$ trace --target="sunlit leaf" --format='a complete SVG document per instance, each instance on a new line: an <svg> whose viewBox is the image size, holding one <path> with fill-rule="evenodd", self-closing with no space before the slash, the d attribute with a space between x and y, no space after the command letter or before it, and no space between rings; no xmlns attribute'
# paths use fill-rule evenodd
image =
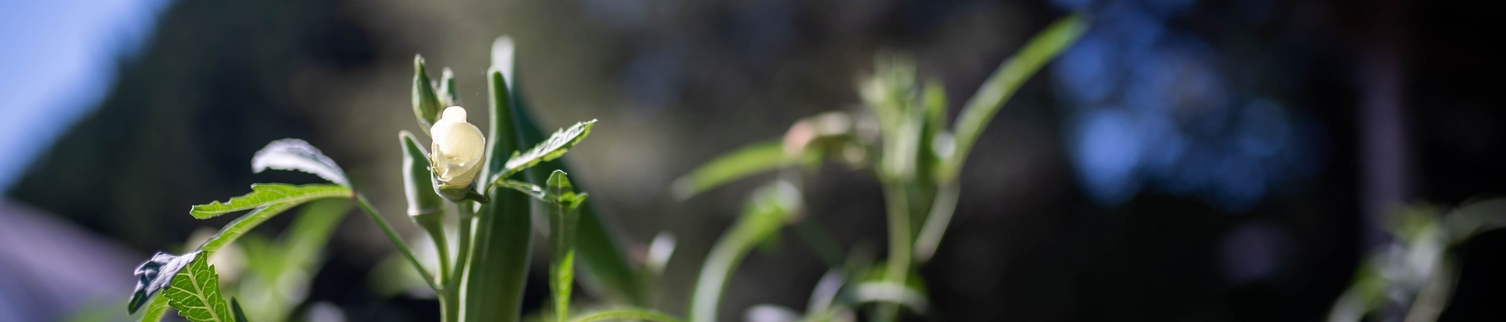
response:
<svg viewBox="0 0 1506 322"><path fill-rule="evenodd" d="M504 179L522 170L536 165L541 162L550 161L563 156L568 150L588 136L596 120L578 123L568 128L559 130L553 134L547 139L527 151L514 155L508 159L504 169L496 179Z"/></svg>
<svg viewBox="0 0 1506 322"><path fill-rule="evenodd" d="M175 255L163 252L157 252L153 257L136 268L134 274L137 279L137 285L127 306L128 312L134 313L158 292L168 287L177 273L198 257L199 253L195 252L182 255Z"/></svg>
<svg viewBox="0 0 1506 322"><path fill-rule="evenodd" d="M347 187L332 185L308 185L298 186L276 183L260 183L251 185L252 192L242 196L234 197L224 202L216 201L208 204L196 205L191 208L190 214L199 219L206 219L229 213L275 204L286 203L292 203L297 204L316 199L335 197L348 197L352 196L352 190Z"/></svg>
<svg viewBox="0 0 1506 322"><path fill-rule="evenodd" d="M221 294L217 275L213 269L207 262L209 256L196 256L185 269L180 270L170 283L170 287L163 292L163 297L167 298L171 306L178 310L179 315L192 322L233 322L233 315L226 301Z"/></svg>
<svg viewBox="0 0 1506 322"><path fill-rule="evenodd" d="M549 193L553 196L554 202L547 205L550 230L551 255L550 286L553 296L557 320L563 322L569 311L569 304L574 275L575 235L577 231L576 226L578 219L577 208L587 195L575 193L564 171L555 170L547 181Z"/></svg>
<svg viewBox="0 0 1506 322"><path fill-rule="evenodd" d="M252 161L253 172L259 173L267 169L288 170L302 171L313 174L339 185L349 187L350 183L345 173L333 160L322 154L319 150L301 139L282 139L270 143L254 155Z"/></svg>
<svg viewBox="0 0 1506 322"><path fill-rule="evenodd" d="M236 203L234 198L229 202L221 203L217 202L209 205L220 204L211 208L215 211L206 211L206 218L254 207L250 212L236 219L225 226L215 235L211 237L198 247L198 256L210 256L220 248L233 242L260 224L277 215L302 203L322 198L349 198L351 193L348 188L330 185L310 185L316 187L325 187L313 190L320 192L297 198L271 198L267 200L281 200L280 202L252 203L257 205L246 206L247 202ZM162 296L152 296L149 291L143 296L150 299L140 321L159 321L166 311L168 304L166 299ZM140 307L140 303L133 299L134 307ZM246 196L258 194L254 192ZM334 193L342 190L344 193ZM337 189L323 189L332 187Z"/></svg>

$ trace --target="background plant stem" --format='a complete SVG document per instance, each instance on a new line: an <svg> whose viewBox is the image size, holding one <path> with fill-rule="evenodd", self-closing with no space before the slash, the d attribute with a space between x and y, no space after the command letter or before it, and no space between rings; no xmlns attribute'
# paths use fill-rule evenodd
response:
<svg viewBox="0 0 1506 322"><path fill-rule="evenodd" d="M353 195L357 203L370 218L382 229L385 234L398 250L421 275L428 285L437 293L441 293L442 288L437 284L432 274L428 272L412 253L411 249L374 208L370 206L369 201L361 194L358 192Z"/></svg>

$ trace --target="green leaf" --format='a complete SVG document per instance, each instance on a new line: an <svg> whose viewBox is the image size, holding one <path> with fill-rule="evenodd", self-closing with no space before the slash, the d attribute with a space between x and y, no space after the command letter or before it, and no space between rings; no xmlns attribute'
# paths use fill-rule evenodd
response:
<svg viewBox="0 0 1506 322"><path fill-rule="evenodd" d="M515 154L506 162L505 169L493 181L504 179L522 170L536 165L541 162L554 160L562 156L572 147L587 137L596 120L578 123L568 128L558 130L547 139L527 151L520 154Z"/></svg>
<svg viewBox="0 0 1506 322"><path fill-rule="evenodd" d="M229 213L277 204L291 203L298 204L317 199L335 197L352 197L352 190L348 187L332 185L307 185L299 186L277 183L260 183L251 185L253 192L222 202L216 201L211 203L193 206L190 211L191 215L198 219L206 219Z"/></svg>
<svg viewBox="0 0 1506 322"><path fill-rule="evenodd" d="M672 185L673 195L682 200L687 199L699 193L725 184L735 180L801 163L805 159L800 156L787 156L784 150L782 141L776 140L752 144L718 157L696 169L686 175L676 179Z"/></svg>
<svg viewBox="0 0 1506 322"><path fill-rule="evenodd" d="M574 276L574 248L578 217L576 210L586 195L575 193L565 172L556 169L548 179L548 189L554 200L548 207L552 259L550 273L550 287L554 297L554 305L558 322L563 322L567 316Z"/></svg>
<svg viewBox="0 0 1506 322"><path fill-rule="evenodd" d="M703 265L697 279L691 299L691 321L716 321L719 300L730 276L751 248L768 240L775 235L785 223L793 221L793 217L799 215L803 207L800 193L796 187L786 181L777 181L756 191L738 221L715 244Z"/></svg>
<svg viewBox="0 0 1506 322"><path fill-rule="evenodd" d="M197 256L186 268L178 272L171 282L170 287L163 292L163 297L167 298L170 305L179 311L179 315L192 322L233 322L233 315L221 294L217 276L212 265L207 264L208 256Z"/></svg>
<svg viewBox="0 0 1506 322"><path fill-rule="evenodd" d="M954 126L954 154L946 157L948 161L940 177L943 182L955 179L970 149L986 126L1022 84L1047 63L1076 41L1088 27L1088 19L1081 15L1074 15L1058 20L1036 35L1012 58L1007 60L981 86L971 99L967 101Z"/></svg>
<svg viewBox="0 0 1506 322"><path fill-rule="evenodd" d="M540 186L521 181L513 180L501 180L503 181L493 183L496 187L510 189L524 194L546 203L552 203L556 201L549 192Z"/></svg>
<svg viewBox="0 0 1506 322"><path fill-rule="evenodd" d="M680 320L670 315L655 311L646 309L639 309L630 308L626 309L617 309L597 311L580 315L569 321L574 322L588 322L612 320L646 321L663 322L679 322Z"/></svg>
<svg viewBox="0 0 1506 322"><path fill-rule="evenodd" d="M267 146L255 153L252 160L253 173L259 173L267 169L292 170L310 173L342 186L349 187L350 183L345 173L333 160L326 156L318 149L303 140L290 138L270 142Z"/></svg>
<svg viewBox="0 0 1506 322"><path fill-rule="evenodd" d="M317 199L338 197L347 198L352 197L349 188L329 185L309 185L315 187L338 188L334 190L322 189L316 189L318 197L306 196L298 198L283 199L279 202L273 202L250 206L255 208L250 212L236 219L225 226L216 234L200 245L196 256L210 256L220 248L233 242L251 230L272 217L305 202ZM143 297L152 299L146 304L147 309L141 317L141 321L159 321L166 311L168 304L166 299L162 296L152 297L149 291ZM211 203L221 205L212 207L217 212L208 212L210 217L221 214L236 211L227 209L246 209L245 204L232 201L224 203ZM133 307L140 307L139 299L132 299ZM343 194L329 192L344 190ZM246 196L257 194L254 192Z"/></svg>

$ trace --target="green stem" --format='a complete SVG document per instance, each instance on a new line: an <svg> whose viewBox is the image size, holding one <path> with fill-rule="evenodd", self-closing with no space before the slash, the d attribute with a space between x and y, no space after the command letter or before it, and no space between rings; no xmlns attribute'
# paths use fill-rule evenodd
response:
<svg viewBox="0 0 1506 322"><path fill-rule="evenodd" d="M707 322L716 321L717 306L728 278L740 261L748 248L753 246L745 242L750 239L740 235L738 229L734 228L732 232L727 235L714 246L703 265L691 298L691 309L690 320L696 322Z"/></svg>
<svg viewBox="0 0 1506 322"><path fill-rule="evenodd" d="M911 221L907 192L903 183L896 179L890 178L884 182L884 190L889 228L889 251L884 278L885 282L905 285L912 259ZM879 307L877 321L894 321L898 316L898 306L893 304L884 304Z"/></svg>
<svg viewBox="0 0 1506 322"><path fill-rule="evenodd" d="M445 284L445 296L451 300L442 303L444 311L443 321L448 322L454 322L459 321L460 299L460 286L468 263L471 243L471 233L474 214L474 202L466 201L457 204L459 215L459 226L457 243L459 243L454 263L449 274L452 278L448 279Z"/></svg>
<svg viewBox="0 0 1506 322"><path fill-rule="evenodd" d="M929 261L935 253L954 214L960 192L959 184L955 181L942 185L935 196L928 216L920 230L919 235L915 242L914 251L916 261L923 263Z"/></svg>
<svg viewBox="0 0 1506 322"><path fill-rule="evenodd" d="M367 199L361 194L357 192L354 196L357 203L370 218L383 230L385 234L399 251L422 276L428 285L438 294L442 294L442 289L435 281L433 276L412 253L411 249L371 205Z"/></svg>

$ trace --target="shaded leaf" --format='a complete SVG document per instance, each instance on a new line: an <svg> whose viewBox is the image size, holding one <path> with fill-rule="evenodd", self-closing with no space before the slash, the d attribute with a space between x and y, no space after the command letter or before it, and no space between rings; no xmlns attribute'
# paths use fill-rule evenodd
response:
<svg viewBox="0 0 1506 322"><path fill-rule="evenodd" d="M341 168L331 159L323 154L316 148L302 140L289 138L270 142L267 146L255 153L252 160L253 172L259 173L267 169L288 170L302 171L316 175L329 181L346 187L350 186L349 180Z"/></svg>
<svg viewBox="0 0 1506 322"><path fill-rule="evenodd" d="M235 322L249 322L249 319L245 315L244 311L237 300L233 297L230 302L231 303L231 307L234 317Z"/></svg>
<svg viewBox="0 0 1506 322"><path fill-rule="evenodd" d="M276 183L260 183L251 185L253 192L222 202L216 201L208 204L196 205L191 208L190 214L199 219L206 219L233 212L242 211L274 204L287 203L297 204L316 199L335 197L352 197L352 190L348 187L332 185L308 185L298 186Z"/></svg>
<svg viewBox="0 0 1506 322"><path fill-rule="evenodd" d="M179 315L193 322L232 322L233 316L228 305L220 292L217 275L207 261L209 256L198 256L184 269L180 270L170 283L170 287L163 292L163 297L167 298L170 305L179 311Z"/></svg>

